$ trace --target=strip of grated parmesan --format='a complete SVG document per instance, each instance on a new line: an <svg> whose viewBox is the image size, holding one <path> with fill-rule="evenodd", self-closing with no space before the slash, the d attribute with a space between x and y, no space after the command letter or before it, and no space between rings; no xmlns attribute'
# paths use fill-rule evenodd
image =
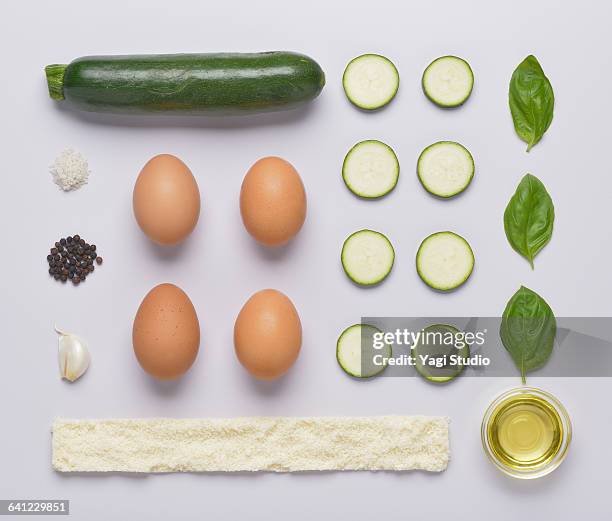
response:
<svg viewBox="0 0 612 521"><path fill-rule="evenodd" d="M438 472L446 469L449 459L448 418L420 416L383 416L379 417L264 417L221 419L132 419L86 420L57 419L53 425L52 460L54 469L61 472L209 472L259 471L282 472L309 471L370 470L404 471L417 469Z"/></svg>
<svg viewBox="0 0 612 521"><path fill-rule="evenodd" d="M87 183L90 172L88 166L88 162L82 154L71 149L66 149L56 159L54 163L50 168L51 173L54 181L63 191L70 191L75 190Z"/></svg>

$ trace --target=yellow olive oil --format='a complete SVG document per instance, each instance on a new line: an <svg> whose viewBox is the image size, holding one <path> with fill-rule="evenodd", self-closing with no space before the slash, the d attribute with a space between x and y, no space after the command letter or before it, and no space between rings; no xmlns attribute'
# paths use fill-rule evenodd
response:
<svg viewBox="0 0 612 521"><path fill-rule="evenodd" d="M498 404L492 413L487 426L487 432L488 442L492 452L501 463L513 469L520 471L536 470L547 465L560 451L564 437L564 424L557 411L546 399L536 394L523 394L509 396Z"/></svg>

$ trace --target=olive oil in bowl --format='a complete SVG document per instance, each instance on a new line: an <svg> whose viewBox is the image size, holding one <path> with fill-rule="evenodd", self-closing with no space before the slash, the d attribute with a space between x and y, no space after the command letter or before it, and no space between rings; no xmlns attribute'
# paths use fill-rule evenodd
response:
<svg viewBox="0 0 612 521"><path fill-rule="evenodd" d="M553 396L539 389L525 387L511 390L498 397L489 407L483 420L482 431L483 445L488 456L499 469L512 476L522 478L533 478L542 476L554 470L563 460L571 439L571 424L566 410Z"/></svg>

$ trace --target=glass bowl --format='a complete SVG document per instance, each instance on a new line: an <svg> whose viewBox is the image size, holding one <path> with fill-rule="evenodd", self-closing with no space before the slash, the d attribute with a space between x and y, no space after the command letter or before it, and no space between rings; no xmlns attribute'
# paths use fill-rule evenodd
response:
<svg viewBox="0 0 612 521"><path fill-rule="evenodd" d="M557 398L541 389L525 386L506 391L493 400L485 412L482 423L481 432L482 444L485 452L493 464L501 471L510 476L521 479L532 479L544 476L556 469L565 458L572 436L572 425L567 411ZM494 430L493 425L496 417L508 403L521 398L522 397L529 397L543 403L554 418L558 420L561 432L554 452L541 463L533 464L523 462L519 464L511 465L496 451L491 434Z"/></svg>

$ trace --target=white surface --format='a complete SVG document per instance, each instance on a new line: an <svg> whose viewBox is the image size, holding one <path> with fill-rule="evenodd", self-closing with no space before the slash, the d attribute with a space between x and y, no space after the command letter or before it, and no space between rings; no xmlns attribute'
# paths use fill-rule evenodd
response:
<svg viewBox="0 0 612 521"><path fill-rule="evenodd" d="M576 434L566 462L551 476L534 482L515 481L500 474L486 460L478 439L481 416L492 397L520 380L463 379L437 389L419 379L382 379L358 383L345 376L333 358L337 334L362 315L497 315L521 283L543 294L558 315L609 315L611 311L609 127L611 104L605 88L612 83L608 2L375 2L310 2L301 7L289 2L116 2L4 2L2 17L2 147L0 315L3 327L0 448L0 498L68 498L74 519L167 519L171 513L182 519L233 519L312 518L399 519L452 515L452 519L515 519L530 515L565 520L609 514L610 415L610 379L542 379L532 375L528 381L555 393L571 412ZM392 413L450 415L452 460L446 473L257 475L63 476L51 471L49 428L54 417L192 417L258 415L368 415ZM326 71L328 83L320 99L306 111L242 119L204 120L98 118L61 111L47 96L42 67L88 54L295 49L314 56ZM159 385L147 377L135 361L131 345L131 321L142 298L153 285L166 281L177 283L190 295L200 316L203 334L200 356L188 376L176 384ZM232 342L233 320L247 297L265 286L286 291L300 312L304 328L303 352L289 376L273 385L253 382L234 358ZM182 248L163 250L151 245L136 226L131 209L131 189L141 167L154 153L176 153L194 170L203 196L203 212L195 233ZM308 217L302 232L286 250L271 252L258 247L242 228L237 199L243 174L258 157L272 154L284 156L301 172L308 194ZM535 271L507 245L502 226L502 212L518 181L528 170L544 181L556 204L555 238L537 257ZM536 54L552 82L557 99L554 124L529 155L514 132L507 104L507 85L514 67L530 52ZM414 254L421 240L431 232L448 227L467 237L476 254L476 270L466 286L448 296L433 292L420 281L414 269ZM342 183L340 168L346 151L359 139L378 138L394 147L403 168L397 188L385 199L375 202L357 200ZM439 139L459 140L473 153L478 168L472 186L456 200L444 202L428 197L415 176L416 159L423 147ZM389 55L402 74L397 99L382 112L368 115L350 106L341 89L343 65L363 51ZM393 273L381 286L366 291L349 283L338 259L344 237L363 226L381 230L393 241L397 256ZM434 57L450 53L467 58L475 72L475 90L466 105L456 111L438 110L420 91L420 73ZM81 287L61 286L46 275L45 251L59 237L73 232L97 243L106 263ZM87 338L94 358L88 374L74 385L58 380L54 324ZM47 170L59 151L72 146L87 156L92 172L90 184L75 193L60 193Z"/></svg>

